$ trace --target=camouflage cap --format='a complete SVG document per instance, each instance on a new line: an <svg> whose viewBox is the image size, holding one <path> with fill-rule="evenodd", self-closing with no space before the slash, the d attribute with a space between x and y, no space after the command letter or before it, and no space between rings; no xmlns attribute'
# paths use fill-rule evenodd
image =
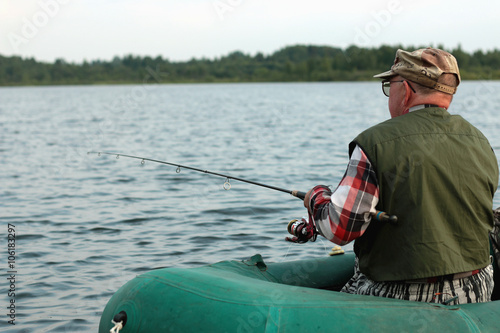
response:
<svg viewBox="0 0 500 333"><path fill-rule="evenodd" d="M410 81L415 82L423 86L429 87L448 94L454 94L460 81L460 77L458 65L454 56L449 53L442 50L431 48L427 48L410 52L399 49L396 53L394 64L389 71L375 75L376 78L386 79L396 75L398 75ZM438 82L439 77L444 73L455 74L458 80L456 86L451 86Z"/></svg>

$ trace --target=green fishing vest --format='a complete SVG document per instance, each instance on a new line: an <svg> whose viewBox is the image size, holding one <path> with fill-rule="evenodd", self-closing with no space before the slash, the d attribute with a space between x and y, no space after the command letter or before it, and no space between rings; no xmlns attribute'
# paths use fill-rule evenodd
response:
<svg viewBox="0 0 500 333"><path fill-rule="evenodd" d="M490 263L488 234L493 225L492 199L498 183L498 163L489 143L481 132L459 116L449 114L445 109L432 107L415 111L383 122L361 133L350 143L350 154L356 145L360 146L374 166L380 191L378 209L397 216L399 221L395 224L372 220L364 234L355 241L354 250L359 259L360 271L375 281L395 281L438 276L469 271L485 267Z"/></svg>

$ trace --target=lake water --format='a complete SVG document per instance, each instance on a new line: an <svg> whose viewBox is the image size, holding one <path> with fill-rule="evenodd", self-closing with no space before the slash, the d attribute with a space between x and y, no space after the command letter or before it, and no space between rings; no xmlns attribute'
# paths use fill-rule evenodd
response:
<svg viewBox="0 0 500 333"><path fill-rule="evenodd" d="M11 299L15 299L15 327L7 323L8 317L3 314L0 326L1 332L96 332L103 307L120 286L137 275L159 267L191 267L229 259L245 259L258 252L268 261L280 261L326 255L333 245L321 239L304 245L291 244L284 241L288 221L306 214L301 201L287 194L232 180L230 190L223 190L224 178L182 169L177 173L175 167L121 157L88 155L87 151L106 151L135 155L187 165L284 188L305 191L317 184L336 185L342 176L347 162L347 145L358 132L388 118L387 99L382 93L379 83L316 83L139 85L0 88L0 160L1 169L0 232L3 251L1 284L3 313L8 313ZM483 131L496 151L500 151L500 82L462 82L449 112L460 114ZM8 267L7 241L9 224L13 225L16 236L14 266ZM15 275L15 298L8 295L10 271ZM493 206L500 206L499 194Z"/></svg>

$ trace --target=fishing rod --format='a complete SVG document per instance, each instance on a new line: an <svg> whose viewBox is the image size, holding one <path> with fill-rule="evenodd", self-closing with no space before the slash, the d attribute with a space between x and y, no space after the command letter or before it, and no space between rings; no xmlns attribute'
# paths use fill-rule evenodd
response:
<svg viewBox="0 0 500 333"><path fill-rule="evenodd" d="M108 155L115 156L117 160L121 157L125 157L133 159L141 160L141 165L144 165L146 161L168 165L177 167L176 172L180 174L181 168L213 175L226 178L223 188L228 191L231 187L230 180L235 180L282 192L287 193L302 200L305 200L306 193L301 191L284 189L279 187L269 185L233 176L210 171L175 163L168 162L154 159L118 153L90 151L86 154ZM372 216L380 221L396 223L398 218L394 215L388 215L386 212L378 211Z"/></svg>
<svg viewBox="0 0 500 333"><path fill-rule="evenodd" d="M178 174L181 170L181 168L195 171L213 175L226 178L226 182L224 184L224 189L229 190L231 187L229 180L233 179L239 181L267 188L283 192L290 194L302 200L305 198L306 193L298 191L285 189L261 183L241 178L210 171L175 163L163 161L147 158L136 156L117 153L103 152L97 152L91 151L86 154L108 155L116 156L117 160L121 156L129 158L141 160L141 164L143 164L147 161L164 164L177 167L176 171Z"/></svg>

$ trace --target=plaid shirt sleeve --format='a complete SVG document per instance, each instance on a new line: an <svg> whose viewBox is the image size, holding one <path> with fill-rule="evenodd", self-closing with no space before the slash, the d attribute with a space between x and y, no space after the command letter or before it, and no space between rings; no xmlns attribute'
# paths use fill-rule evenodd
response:
<svg viewBox="0 0 500 333"><path fill-rule="evenodd" d="M314 187L310 196L309 207L309 219L312 219L314 224L321 235L333 242L340 245L344 245L361 236L368 226L371 220L371 214L376 212L375 206L377 205L379 198L379 191L378 184L375 173L370 162L364 152L357 145L351 156L345 175L334 192L332 193L328 187L321 185Z"/></svg>

